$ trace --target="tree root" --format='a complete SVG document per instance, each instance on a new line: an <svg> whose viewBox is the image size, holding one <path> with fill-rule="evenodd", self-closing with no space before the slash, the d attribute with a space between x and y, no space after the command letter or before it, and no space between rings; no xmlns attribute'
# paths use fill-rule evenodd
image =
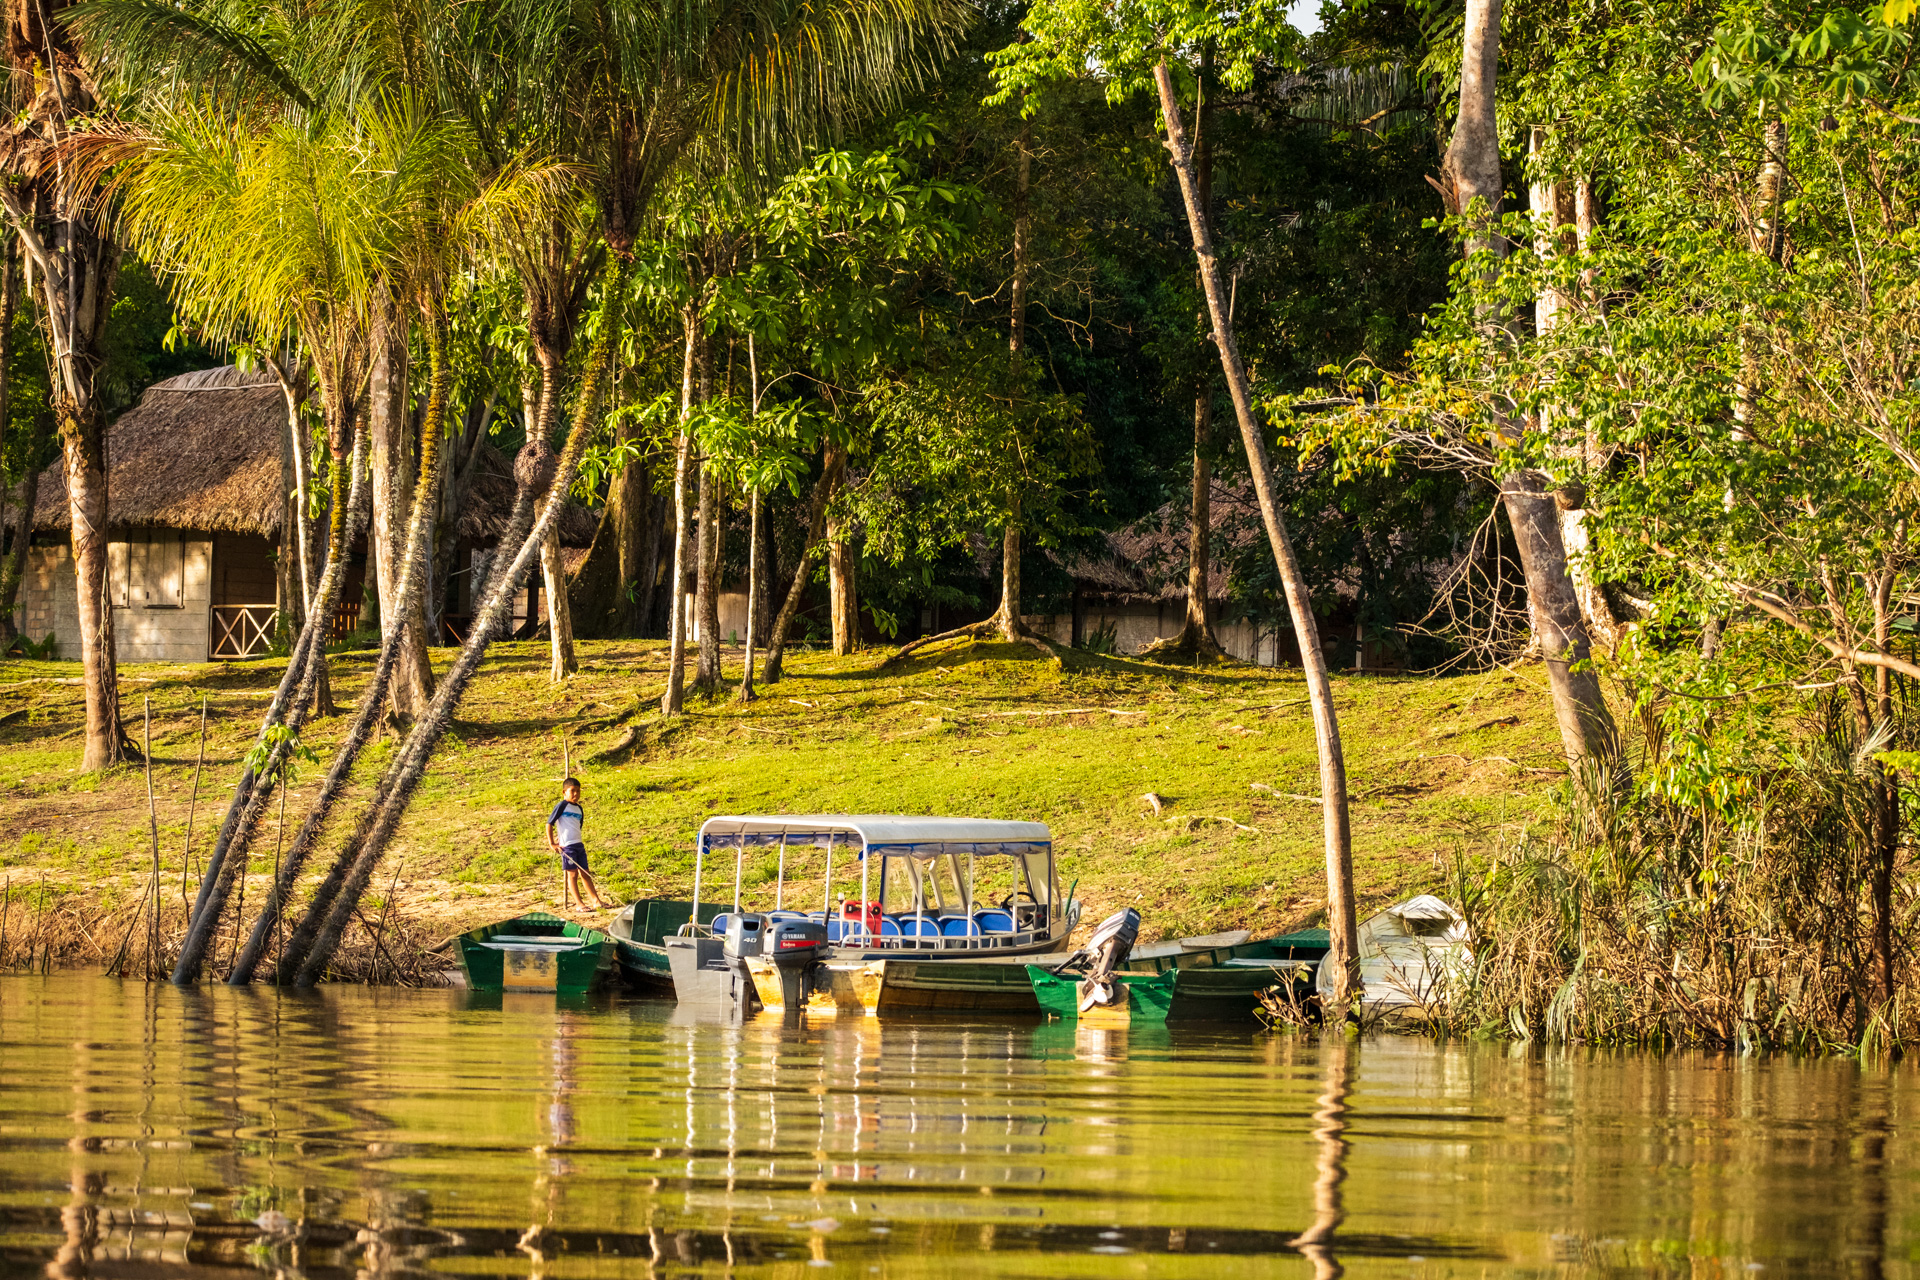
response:
<svg viewBox="0 0 1920 1280"><path fill-rule="evenodd" d="M1216 662L1228 660L1229 656L1208 629L1196 627L1190 622L1177 635L1156 640L1143 648L1136 656L1142 660L1163 662L1174 659L1188 659L1196 661Z"/></svg>
<svg viewBox="0 0 1920 1280"><path fill-rule="evenodd" d="M1029 645L1061 666L1065 666L1068 649L1020 624L1009 637L1002 626L1002 619L997 615L985 620L911 641L889 654L875 667L875 671L886 670L915 651L946 640L965 638L975 641L996 640Z"/></svg>

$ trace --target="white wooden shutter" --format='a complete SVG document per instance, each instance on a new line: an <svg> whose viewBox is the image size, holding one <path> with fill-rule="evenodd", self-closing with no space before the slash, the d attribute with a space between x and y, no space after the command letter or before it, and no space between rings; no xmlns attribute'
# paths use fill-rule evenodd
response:
<svg viewBox="0 0 1920 1280"><path fill-rule="evenodd" d="M108 579L109 602L111 607L125 608L130 606L130 544L126 542L110 542L108 549L109 568Z"/></svg>

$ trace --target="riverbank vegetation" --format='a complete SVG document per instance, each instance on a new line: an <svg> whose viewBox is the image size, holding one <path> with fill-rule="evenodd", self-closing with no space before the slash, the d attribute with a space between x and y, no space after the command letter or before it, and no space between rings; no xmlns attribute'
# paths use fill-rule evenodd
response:
<svg viewBox="0 0 1920 1280"><path fill-rule="evenodd" d="M1915 6L1329 1L1308 33L1284 5L909 0L660 10L636 4L304 7L117 1L78 7L12 41L17 85L36 85L0 194L32 287L0 324L8 386L7 491L61 456L81 640L74 686L38 686L9 733L21 789L122 788L137 750L129 693L152 680L174 741L187 689L213 679L260 703L248 732L221 718L191 928L168 950L174 980L318 981L406 858L449 886L518 883L540 859L459 815L464 786L519 809L537 744L568 733L611 770L663 769L631 891L681 884L692 802L1021 813L1053 820L1100 904L1142 876L1162 930L1283 926L1322 910L1343 958L1359 901L1446 871L1481 940L1478 975L1447 1009L1448 1029L1553 1040L1892 1048L1919 1034L1912 818L1919 435L1910 384L1920 335L1920 90L1910 73ZM273 371L290 404L279 662L220 674L115 676L99 373L116 365L106 300L124 250L172 299L168 346ZM1112 632L1044 632L1124 580L1139 598L1183 601L1185 625L1142 662L1112 655ZM514 505L484 556L458 568L450 529L484 441L513 456ZM1499 751L1513 796L1408 759L1488 762L1477 737L1549 717L1558 748ZM1206 845L1201 860L1113 872L1091 855L1103 830ZM1216 666L1225 622L1288 650L1289 673ZM1232 777L1143 733L1165 722L1202 758L1201 723L1260 764ZM1381 796L1457 793L1478 827L1458 842L1422 799L1379 828ZM541 584L545 662L502 641L528 581ZM364 549L367 629L342 653L334 618ZM123 833L44 849L57 865L123 857L138 810ZM568 501L598 521L592 546L570 564L557 532ZM83 707L76 762L41 729ZM745 625L719 645L726 587L745 589ZM1532 685L1538 705L1484 707L1482 690ZM23 522L0 574L0 606L19 583ZM470 768L496 745L510 768L495 784ZM474 739L493 705L527 723ZM1349 660L1419 675L1340 679ZM1422 754L1436 732L1474 748Z"/></svg>
<svg viewBox="0 0 1920 1280"><path fill-rule="evenodd" d="M1315 923L1324 916L1312 732L1298 673L1243 666L1180 668L1077 652L1064 671L1026 646L958 643L875 672L876 656L797 652L777 694L749 704L693 699L679 718L659 715L667 652L660 642L584 642L577 677L553 687L540 644L498 645L413 807L350 941L363 953L385 913L391 962L412 971L415 947L525 909L565 910L543 827L567 760L585 784L593 868L614 896L691 894L694 836L707 815L737 811L962 813L1048 821L1062 853L1062 885L1075 884L1091 916L1135 904L1155 937L1244 928L1268 933ZM1543 814L1539 782L1559 768L1534 669L1448 678L1354 677L1336 683L1341 714L1367 730L1355 757L1371 781L1355 795L1356 880L1369 907L1443 883L1446 868L1512 842ZM35 936L55 941L55 961L97 963L114 955L151 871L144 775L137 765L93 775L78 770L83 710L78 685L47 683L46 663L8 663L0 673L11 718L0 724L0 867L14 906L3 963L25 964ZM279 665L265 661L210 668L127 667L128 684L153 701L155 778L168 955L177 947L188 897L214 838L214 779L247 750ZM286 836L276 809L250 862L245 898L257 901L319 778L311 763L293 774ZM788 866L791 900L817 903L825 889L817 856ZM362 693L374 658L363 652L335 663L336 697ZM748 867L747 900L770 906L775 866ZM731 862L707 868L706 899L732 900ZM203 696L210 708L197 818L192 812ZM309 730L309 748L326 755L343 727L333 718ZM36 936L39 893L66 915ZM376 772L396 745L390 737L367 751ZM231 920L213 970L223 974L232 950ZM371 958L361 953L340 972L365 973Z"/></svg>

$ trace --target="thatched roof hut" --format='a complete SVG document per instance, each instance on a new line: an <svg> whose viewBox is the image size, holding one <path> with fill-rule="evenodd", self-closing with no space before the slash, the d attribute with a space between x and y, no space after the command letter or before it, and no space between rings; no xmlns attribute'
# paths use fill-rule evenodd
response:
<svg viewBox="0 0 1920 1280"><path fill-rule="evenodd" d="M176 528L277 537L281 518L280 461L286 402L271 374L244 373L232 366L181 375L152 386L135 407L118 416L107 431L108 509L115 528L154 525ZM70 520L65 479L56 465L41 474L33 520L35 531L66 530Z"/></svg>
<svg viewBox="0 0 1920 1280"><path fill-rule="evenodd" d="M107 432L109 514L115 528L155 526L210 532L253 534L277 541L282 518L281 453L286 409L282 391L272 375L228 366L180 375L151 386L138 404L113 421ZM504 531L515 494L511 461L491 445L482 443L471 494L454 519L457 536L473 545L491 546ZM71 523L64 476L56 465L41 474L33 520L34 531L65 531ZM592 542L597 520L588 510L569 503L561 518L562 545L584 548Z"/></svg>

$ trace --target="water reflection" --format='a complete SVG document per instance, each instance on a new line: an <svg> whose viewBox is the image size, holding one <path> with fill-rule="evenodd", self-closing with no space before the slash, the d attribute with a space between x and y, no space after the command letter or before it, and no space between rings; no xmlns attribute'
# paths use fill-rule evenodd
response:
<svg viewBox="0 0 1920 1280"><path fill-rule="evenodd" d="M59 1277L424 1275L793 1277L824 1272L866 1276L1536 1276L1913 1274L1914 1160L1899 1139L1916 1095L1910 1069L1866 1073L1851 1064L1511 1052L1498 1047L1270 1036L1232 1027L1106 1031L1063 1024L701 1019L660 1005L377 991L172 990L87 978L0 978L0 1273Z"/></svg>

